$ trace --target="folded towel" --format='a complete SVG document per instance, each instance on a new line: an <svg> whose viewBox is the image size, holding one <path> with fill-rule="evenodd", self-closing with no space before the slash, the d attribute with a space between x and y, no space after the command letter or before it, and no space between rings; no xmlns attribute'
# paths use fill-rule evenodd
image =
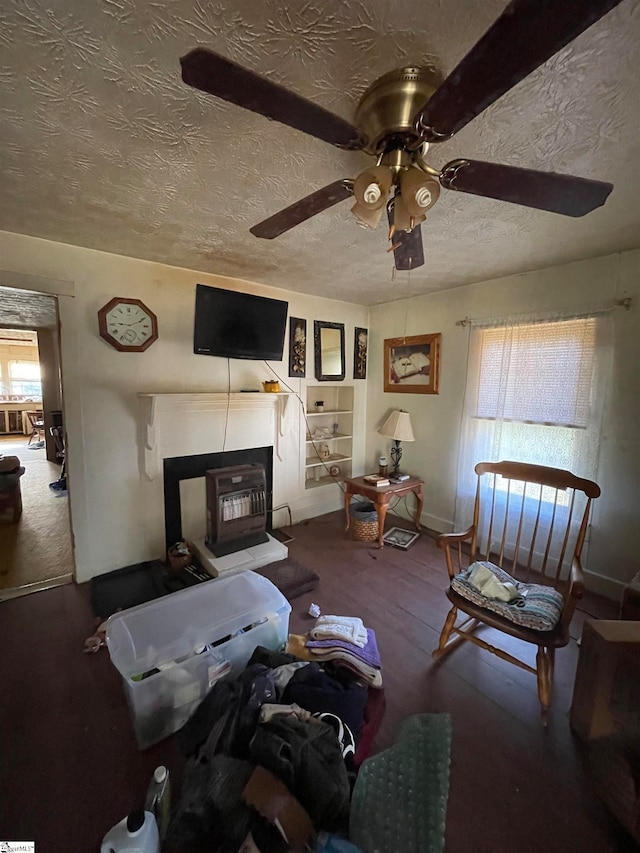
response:
<svg viewBox="0 0 640 853"><path fill-rule="evenodd" d="M336 651L331 658L332 665L343 667L353 673L359 680L372 687L379 689L382 687L382 670L371 667L364 663L355 659L346 652Z"/></svg>
<svg viewBox="0 0 640 853"><path fill-rule="evenodd" d="M323 615L318 617L316 623L317 625L330 624L338 624L350 626L356 626L360 628L364 628L364 625L362 621L359 617L352 617L332 615Z"/></svg>
<svg viewBox="0 0 640 853"><path fill-rule="evenodd" d="M343 651L372 667L380 668L381 664L375 633L373 629L366 628L367 642L363 648L354 645L343 640L329 639L316 640L310 639L306 641L306 647L312 651L313 655L324 658L330 658L333 651Z"/></svg>
<svg viewBox="0 0 640 853"><path fill-rule="evenodd" d="M318 619L314 628L310 632L311 639L332 639L341 640L355 645L362 648L366 645L368 639L366 629L361 619L354 617L321 616Z"/></svg>
<svg viewBox="0 0 640 853"><path fill-rule="evenodd" d="M467 581L486 597L499 601L508 602L520 596L517 588L514 583L500 581L489 569L480 562L476 562L470 567L470 571Z"/></svg>
<svg viewBox="0 0 640 853"><path fill-rule="evenodd" d="M306 648L305 644L307 640L307 634L288 634L288 641L285 650L287 654L291 654L301 660L310 661L314 659L314 655L312 654L311 650Z"/></svg>
<svg viewBox="0 0 640 853"><path fill-rule="evenodd" d="M378 689L382 687L382 674L379 667L371 665L355 656L360 650L351 644L347 644L351 651L341 648L324 649L321 651L329 651L327 655L314 655L314 650L306 647L305 642L308 642L308 635L301 635L289 634L286 648L286 652L306 661L312 660L323 666L327 663L344 667L354 674L361 682Z"/></svg>

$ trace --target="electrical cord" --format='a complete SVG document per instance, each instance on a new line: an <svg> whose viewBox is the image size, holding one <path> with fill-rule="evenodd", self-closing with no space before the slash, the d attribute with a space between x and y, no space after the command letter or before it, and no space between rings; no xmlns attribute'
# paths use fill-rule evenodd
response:
<svg viewBox="0 0 640 853"><path fill-rule="evenodd" d="M228 378L227 396L225 418L224 433L222 447L223 453L226 449L226 442L228 422L229 416L231 387L230 370L230 358L227 358Z"/></svg>
<svg viewBox="0 0 640 853"><path fill-rule="evenodd" d="M307 416L305 404L298 392L293 389L289 384L282 379L274 368L269 363L265 361L265 366L272 371L280 383L290 391L297 399L300 405L302 411L310 441L322 465L344 494L347 490L342 483L333 475L324 461L320 458L315 440L312 438L310 426ZM402 503L407 514L394 513L404 520L415 523L415 519L411 517L407 503L407 495L396 498L395 502L389 505L388 511L395 512ZM290 527L292 524L292 519L290 507L286 503L272 510L274 512L285 508L288 510ZM358 499L362 500L362 496L353 495L351 503ZM421 530L424 526L419 523Z"/></svg>
<svg viewBox="0 0 640 853"><path fill-rule="evenodd" d="M395 503L389 505L388 512L393 512L400 518L413 524L415 524L415 512L412 517L407 502L408 495L403 495L396 499ZM430 537L435 540L437 540L439 534L437 532L434 534L418 520L418 525L421 533ZM406 515L396 511L400 504L404 504Z"/></svg>
<svg viewBox="0 0 640 853"><path fill-rule="evenodd" d="M283 504L279 506L272 509L272 513L274 513L280 510L285 509L288 511L289 521L289 526L292 526L293 522L292 521L292 515L290 507L288 504Z"/></svg>
<svg viewBox="0 0 640 853"><path fill-rule="evenodd" d="M282 379L274 368L266 361L264 361L265 366L273 372L281 384L289 390L297 399L300 405L306 426L308 438L307 440L311 442L321 464L334 482L341 490L344 494L347 491L341 481L335 476L331 472L325 461L320 456L318 446L312 436L309 422L307 417L306 406L299 393L292 388Z"/></svg>

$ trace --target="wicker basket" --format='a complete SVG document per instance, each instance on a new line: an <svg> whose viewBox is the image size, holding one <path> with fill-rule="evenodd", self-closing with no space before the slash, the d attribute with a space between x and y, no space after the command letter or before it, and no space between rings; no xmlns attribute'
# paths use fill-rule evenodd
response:
<svg viewBox="0 0 640 853"><path fill-rule="evenodd" d="M353 538L359 541L374 541L378 538L379 530L378 516L372 503L361 503L353 504L350 509L350 526L353 532Z"/></svg>

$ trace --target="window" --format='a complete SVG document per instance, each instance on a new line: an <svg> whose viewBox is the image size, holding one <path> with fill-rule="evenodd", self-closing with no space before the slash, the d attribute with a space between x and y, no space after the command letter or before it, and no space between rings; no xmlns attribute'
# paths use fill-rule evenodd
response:
<svg viewBox="0 0 640 853"><path fill-rule="evenodd" d="M468 524L475 488L474 466L477 462L508 460L562 468L592 480L596 475L603 405L609 362L610 317L601 315L566 319L519 322L472 328L461 442L456 514L456 523ZM496 498L505 487L496 480Z"/></svg>
<svg viewBox="0 0 640 853"><path fill-rule="evenodd" d="M511 327L480 329L481 360L476 417L495 417L499 414L506 420L557 426L585 427L587 422L594 365L596 321L593 317L559 322L534 324Z"/></svg>
<svg viewBox="0 0 640 853"><path fill-rule="evenodd" d="M42 394L40 367L38 362L20 361L9 361L9 380L10 394L20 396L41 398Z"/></svg>
<svg viewBox="0 0 640 853"><path fill-rule="evenodd" d="M500 419L500 458L564 468L573 471L578 467L582 432L588 427L595 361L596 318L585 318L557 322L479 329L480 364L474 418L491 422Z"/></svg>

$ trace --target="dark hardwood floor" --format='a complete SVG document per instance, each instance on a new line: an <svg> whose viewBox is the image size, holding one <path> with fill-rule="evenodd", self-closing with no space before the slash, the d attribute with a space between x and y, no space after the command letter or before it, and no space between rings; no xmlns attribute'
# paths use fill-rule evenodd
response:
<svg viewBox="0 0 640 853"><path fill-rule="evenodd" d="M293 526L289 554L321 575L319 589L292 602L291 630L302 633L313 623L305 613L312 600L325 612L359 616L376 631L384 668L387 713L375 744L376 751L392 744L399 722L409 714L447 712L453 716L453 743L446 839L447 853L538 853L542 851L617 851L637 849L594 794L581 765L581 746L572 735L567 719L578 652L575 641L586 617L614 618L616 608L605 600L588 596L574 623L572 644L557 653L554 701L548 731L540 726L535 677L467 644L436 664L430 658L448 608L444 561L431 536L427 533L408 551L376 547L344 537L342 513L334 513ZM168 764L175 796L179 793L182 765L173 737L143 753L137 750L119 678L104 649L95 655L82 654L83 640L94 628L87 586L70 585L0 603L2 682L0 713L0 840L35 840L38 853L95 852L105 831L140 802L155 765Z"/></svg>

